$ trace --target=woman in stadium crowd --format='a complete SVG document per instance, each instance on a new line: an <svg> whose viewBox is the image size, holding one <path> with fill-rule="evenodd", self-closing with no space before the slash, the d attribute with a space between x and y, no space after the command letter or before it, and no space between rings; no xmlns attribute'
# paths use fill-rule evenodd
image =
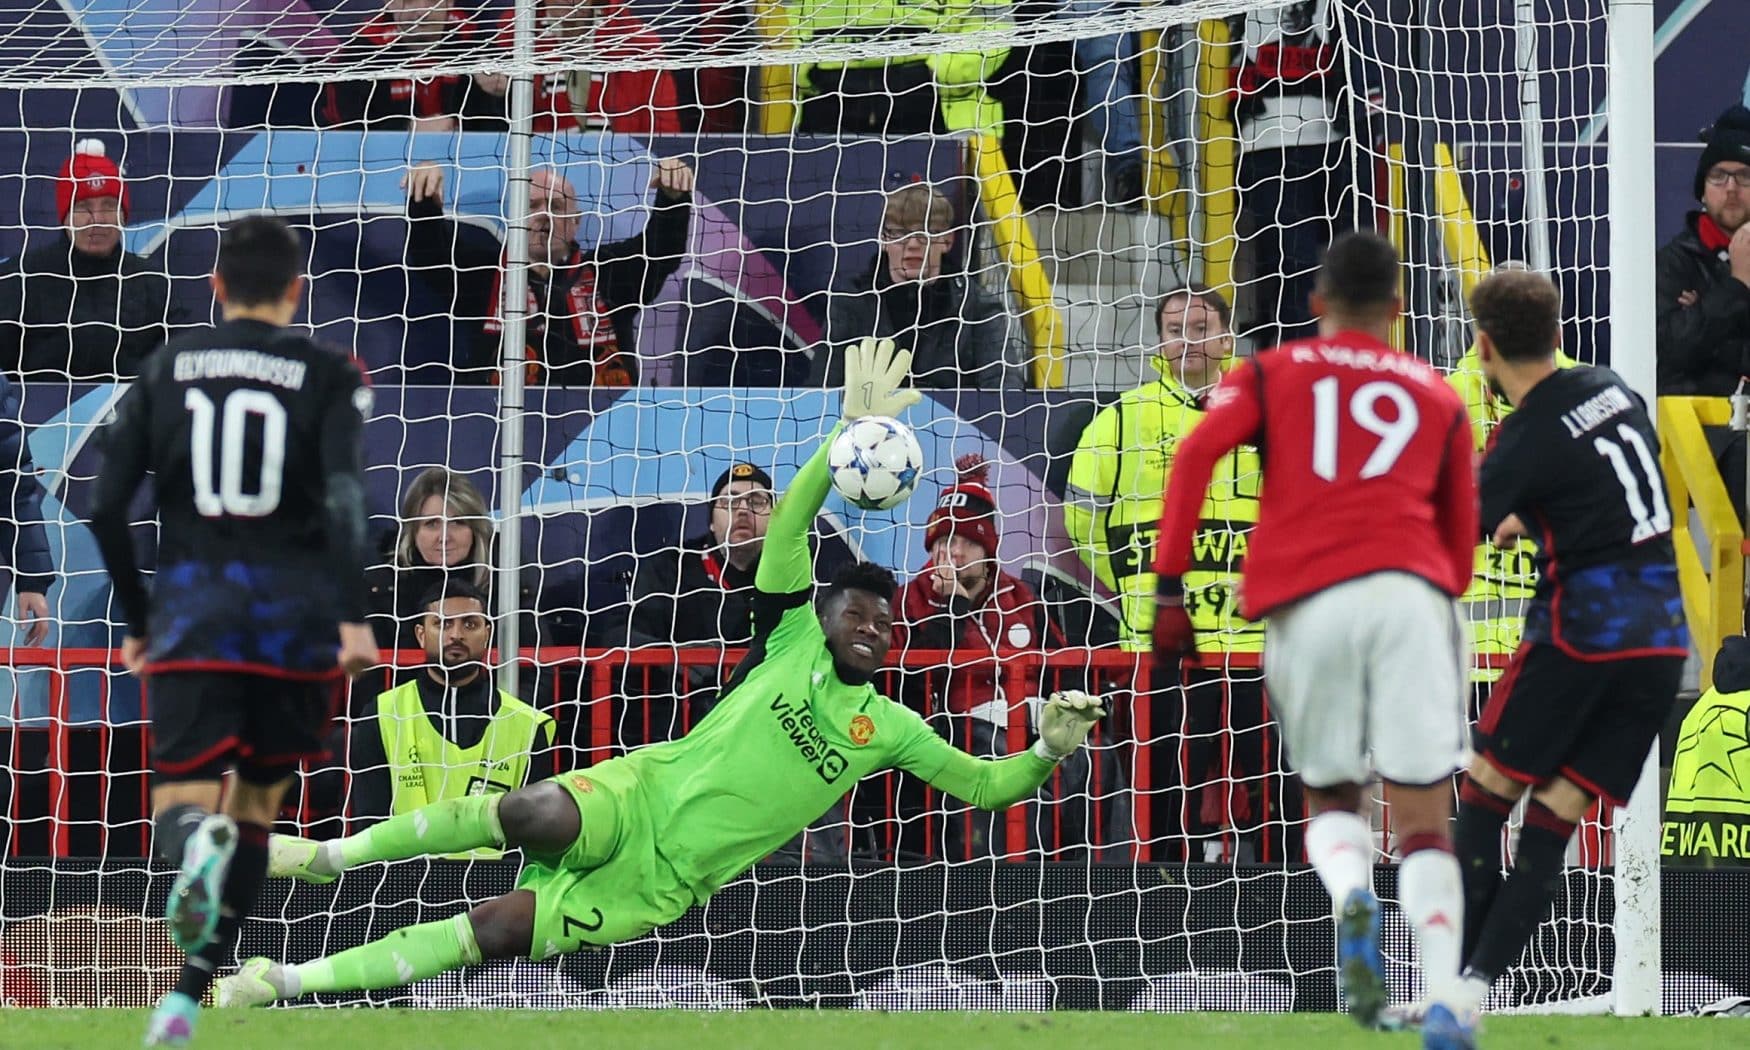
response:
<svg viewBox="0 0 1750 1050"><path fill-rule="evenodd" d="M413 637L413 627L422 614L418 605L423 595L453 573L490 596L493 522L483 495L466 477L436 465L421 472L404 493L390 563L373 566L366 574L369 619L379 647L385 650L423 648Z"/></svg>

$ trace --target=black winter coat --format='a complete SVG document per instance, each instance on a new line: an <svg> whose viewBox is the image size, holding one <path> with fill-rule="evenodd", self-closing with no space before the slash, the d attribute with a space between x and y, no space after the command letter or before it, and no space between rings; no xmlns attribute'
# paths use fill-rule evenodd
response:
<svg viewBox="0 0 1750 1050"><path fill-rule="evenodd" d="M612 613L602 633L602 643L609 646L667 644L685 646L744 647L753 635L752 608L754 569L743 572L722 556L714 537L708 532L687 539L683 546L657 552L640 559L632 580L629 614L624 635L614 628Z"/></svg>
<svg viewBox="0 0 1750 1050"><path fill-rule="evenodd" d="M190 324L187 313L171 299L169 279L144 257L120 249L102 258L75 250L65 234L58 241L30 251L0 267L0 369L16 377L100 380L136 378L146 357L177 330Z"/></svg>
<svg viewBox="0 0 1750 1050"><path fill-rule="evenodd" d="M843 385L843 349L869 336L894 339L899 348L912 351L910 373L915 387L939 389L981 389L1018 388L1027 386L1026 371L1012 360L1010 319L1005 304L965 274L945 274L925 283L893 284L884 256L878 254L871 269L850 287L830 293L824 341L814 350L814 382L831 388Z"/></svg>
<svg viewBox="0 0 1750 1050"><path fill-rule="evenodd" d="M1729 396L1734 392L1740 376L1750 375L1750 287L1732 277L1723 252L1710 252L1703 245L1696 228L1701 212L1690 212L1683 232L1660 248L1657 257L1657 388L1660 395ZM1697 293L1698 301L1686 307L1678 302L1685 290Z"/></svg>

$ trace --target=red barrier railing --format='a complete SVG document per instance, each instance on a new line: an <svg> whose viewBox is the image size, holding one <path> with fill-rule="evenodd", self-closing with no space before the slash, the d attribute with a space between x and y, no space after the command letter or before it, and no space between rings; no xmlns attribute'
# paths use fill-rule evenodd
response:
<svg viewBox="0 0 1750 1050"><path fill-rule="evenodd" d="M1085 846L1102 859L1299 861L1300 804L1292 779L1280 775L1280 753L1254 654L1230 654L1221 671L1187 671L1176 690L1153 691L1150 661L1112 649L978 656L936 651L897 654L876 684L888 695L943 725L956 745L989 754L1017 753L1032 743L1030 700L1058 688L1087 687L1110 698L1111 714L1092 736L1093 756L1074 780L1060 767L1038 801L1023 803L996 819L961 808L952 814L932 790L891 771L853 788L843 804L847 839L884 857L997 855L1018 858L1035 849L1048 857ZM111 710L113 675L121 672L118 653L104 649L16 649L9 660L14 670L47 672L45 716L23 721L16 689L7 736L5 855L146 855L150 837L147 736L143 721L116 721ZM743 655L743 650L658 648L603 650L523 649L517 663L536 680L535 701L559 722L560 768L589 766L636 746L682 735L703 715L697 708L716 691L685 688L688 672L708 668L720 682ZM957 675L998 683L1002 724L980 729L980 714L942 708ZM404 651L354 684L355 702L377 682L386 685L425 660L423 652ZM78 673L99 679L97 718L73 722L69 679ZM1610 828L1592 823L1580 839L1583 862L1609 863ZM314 817L306 783L293 803L298 823L308 826ZM41 791L24 790L29 778L41 779ZM151 698L142 690L142 720Z"/></svg>
<svg viewBox="0 0 1750 1050"><path fill-rule="evenodd" d="M149 843L147 736L143 725L150 702L149 687L142 690L140 717L117 718L111 707L111 684L121 671L118 653L110 649L13 649L9 662L16 672L46 673L46 709L27 720L15 689L7 732L7 854L21 853L20 827L47 825L43 845L53 857L89 853L143 855ZM896 658L877 685L931 719L970 723L973 715L941 709L956 675L994 675L1006 700L1006 725L994 727L1007 754L1030 747L1032 731L1026 698L1048 694L1065 678L1113 695L1119 708L1094 739L1097 746L1126 752L1135 826L1117 834L1105 824L1107 806L1095 805L1090 831L1096 842L1125 842L1134 856L1147 856L1151 798L1148 756L1151 738L1149 705L1123 702L1148 690L1148 673L1130 653L1069 649L1045 656L1029 653L975 659L946 652L911 652ZM704 667L725 678L743 652L720 649L523 649L517 663L540 678L538 704L555 715L570 765L588 766L635 745L681 735L695 722L702 691L673 690L673 678ZM899 809L897 776L885 776L876 808L853 816L873 825L880 849L893 856L906 817ZM1003 816L1003 855L1020 856L1028 839L1032 807L1023 804ZM71 713L69 678L80 673L99 679L97 708L75 723ZM394 663L360 678L389 685L399 670L420 665L422 652L393 653ZM1098 802L1115 793L1104 763L1093 764L1086 790ZM922 852L935 854L947 829L932 819L924 820ZM1041 848L1063 842L1063 816L1060 805L1053 809ZM664 711L653 699L674 702L671 724L655 722ZM939 801L925 789L925 816L938 816ZM24 790L24 780L42 779L41 791ZM969 842L974 813L961 814ZM1059 772L1056 798L1069 795ZM950 729L957 742L973 734Z"/></svg>

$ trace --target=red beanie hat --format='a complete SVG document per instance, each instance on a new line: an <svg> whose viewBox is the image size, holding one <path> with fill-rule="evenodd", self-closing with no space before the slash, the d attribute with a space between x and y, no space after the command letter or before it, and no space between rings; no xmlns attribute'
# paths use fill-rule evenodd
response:
<svg viewBox="0 0 1750 1050"><path fill-rule="evenodd" d="M57 213L61 222L65 223L75 201L109 196L117 198L124 218L128 209L128 193L119 168L107 155L103 142L96 139L83 139L76 142L73 153L64 164L56 184Z"/></svg>
<svg viewBox="0 0 1750 1050"><path fill-rule="evenodd" d="M981 545L989 557L995 558L998 544L997 515L994 497L987 485L989 466L978 454L966 454L957 459L958 481L944 490L926 524L925 551L931 551L938 540L951 534L958 534Z"/></svg>

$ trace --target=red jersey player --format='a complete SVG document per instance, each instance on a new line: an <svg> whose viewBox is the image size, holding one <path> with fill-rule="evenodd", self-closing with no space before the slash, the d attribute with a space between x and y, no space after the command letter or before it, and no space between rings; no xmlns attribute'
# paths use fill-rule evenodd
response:
<svg viewBox="0 0 1750 1050"><path fill-rule="evenodd" d="M1313 816L1305 835L1308 855L1333 899L1339 930L1338 961L1349 1010L1363 1024L1375 1026L1388 999L1378 952L1378 904L1371 890L1373 835L1363 813L1363 786L1374 772L1393 785L1393 819L1399 837L1403 910L1415 929L1431 995L1424 1036L1437 1046L1457 983L1463 890L1449 835L1451 779L1463 753L1468 647L1456 600L1469 583L1479 527L1474 464L1465 407L1438 372L1384 342L1399 311L1399 259L1390 243L1372 233L1352 233L1335 240L1325 255L1310 303L1320 320L1320 337L1288 343L1237 365L1210 396L1205 419L1179 444L1165 497L1156 568L1161 581L1154 640L1158 660L1172 667L1196 651L1178 580L1190 567L1192 535L1215 462L1240 443L1261 449L1263 469L1259 518L1244 567L1240 608L1248 619L1268 619L1264 674L1290 759L1303 781Z"/></svg>

